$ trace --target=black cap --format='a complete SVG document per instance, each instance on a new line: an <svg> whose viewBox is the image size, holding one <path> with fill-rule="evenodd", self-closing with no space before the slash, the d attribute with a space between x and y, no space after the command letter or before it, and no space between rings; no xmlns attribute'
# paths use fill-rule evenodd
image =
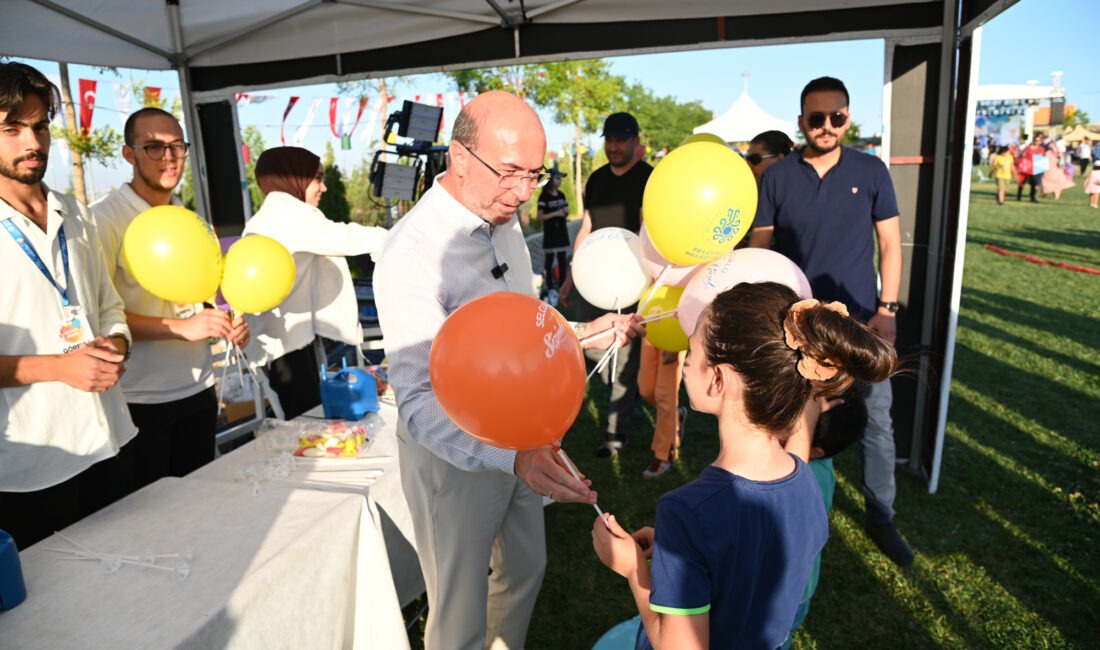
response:
<svg viewBox="0 0 1100 650"><path fill-rule="evenodd" d="M603 130L602 137L609 137L607 136L626 138L635 137L639 135L639 126L637 121L631 114L624 112L620 112L612 114L606 118Z"/></svg>
<svg viewBox="0 0 1100 650"><path fill-rule="evenodd" d="M548 170L549 175L561 178L566 176L567 174L556 167L553 167Z"/></svg>

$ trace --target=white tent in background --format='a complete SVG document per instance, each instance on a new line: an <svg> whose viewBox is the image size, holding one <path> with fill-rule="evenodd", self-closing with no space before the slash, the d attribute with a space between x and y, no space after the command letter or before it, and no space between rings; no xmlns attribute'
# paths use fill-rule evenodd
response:
<svg viewBox="0 0 1100 650"><path fill-rule="evenodd" d="M788 122L767 113L748 95L746 74L745 89L727 111L693 130L694 133L710 133L718 136L727 142L747 142L760 133L769 130L777 130L785 133L794 140L797 132L797 125L793 122Z"/></svg>

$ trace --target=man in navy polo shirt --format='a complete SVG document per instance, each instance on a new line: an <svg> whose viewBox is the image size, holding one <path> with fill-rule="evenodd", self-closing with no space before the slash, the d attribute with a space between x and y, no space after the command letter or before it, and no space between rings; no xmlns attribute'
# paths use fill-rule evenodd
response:
<svg viewBox="0 0 1100 650"><path fill-rule="evenodd" d="M839 300L847 305L851 313L881 334L888 342L895 343L902 256L897 202L892 182L883 161L840 144L851 123L848 91L841 80L823 76L810 82L802 91L799 125L808 144L767 169L761 179L759 203L749 246L765 248L772 247L798 264L809 279L815 298L825 301ZM867 533L892 561L906 567L914 560L912 550L893 525L895 486L894 469L896 458L890 407L893 399L889 380L873 386L865 401L870 415L862 439L863 473ZM875 234L878 240L880 289L878 293L874 256Z"/></svg>

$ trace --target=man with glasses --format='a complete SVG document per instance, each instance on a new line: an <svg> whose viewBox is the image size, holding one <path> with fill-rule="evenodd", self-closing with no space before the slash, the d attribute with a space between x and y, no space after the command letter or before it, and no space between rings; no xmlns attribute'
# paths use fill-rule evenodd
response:
<svg viewBox="0 0 1100 650"><path fill-rule="evenodd" d="M471 300L493 292L510 291L534 297L533 270L515 210L549 179L544 166L546 138L537 114L516 96L495 90L480 95L465 106L453 126L448 168L390 233L375 270L374 290L389 363L389 381L395 390L400 417L397 427L402 485L411 513L430 606L423 645L429 650L474 650L523 647L546 564L543 496L557 501L595 504L596 495L585 482L574 478L550 446L520 452L487 445L462 432L443 412L433 392L429 374L429 357L434 337L449 314ZM620 343L644 330L632 316L610 314L576 328L579 336L617 327L617 335L597 340L596 345ZM485 386L486 399L494 399L493 386Z"/></svg>
<svg viewBox="0 0 1100 650"><path fill-rule="evenodd" d="M816 300L844 302L850 311L893 344L895 340L902 259L898 210L894 187L884 162L840 144L850 124L849 95L842 81L826 76L811 81L802 91L799 124L807 145L771 166L761 177L760 198L749 246L773 247L800 266L809 280ZM894 473L896 457L890 408L893 396L888 381L873 385L865 399L870 416L862 437L863 477L867 532L875 543L894 562L905 567L915 559L911 549L893 524L896 487ZM877 277L873 253L877 235L879 260Z"/></svg>
<svg viewBox="0 0 1100 650"><path fill-rule="evenodd" d="M630 113L620 112L607 117L603 128L604 148L609 163L592 172L585 184L583 221L574 241L575 253L590 233L601 228L618 227L639 234L642 224L642 200L645 186L654 168L639 157L639 123ZM611 384L612 370L609 363L599 374L604 383L611 383L610 406L606 424L605 440L596 450L596 457L612 457L626 444L629 425L638 397L638 379L642 344L633 342L619 351L613 375L616 380ZM576 312L579 319L587 320L608 312L588 303L578 292ZM561 287L560 298L565 305L573 285L571 273ZM603 356L593 351L585 353L590 368ZM622 306L622 313L632 313L637 308L636 304Z"/></svg>
<svg viewBox="0 0 1100 650"><path fill-rule="evenodd" d="M117 383L126 369L125 360L130 338L122 303L108 277L91 214L76 199L49 189L42 181L46 173L51 141L49 123L62 104L58 90L39 70L20 62L0 63L0 258L5 266L0 278L0 467L0 525L23 549L121 497L121 477L114 456L135 434Z"/></svg>
<svg viewBox="0 0 1100 650"><path fill-rule="evenodd" d="M176 304L154 296L139 284L124 259L122 247L125 230L140 213L156 206L183 205L173 193L184 172L188 148L181 126L171 114L158 108L145 107L132 114L125 123L122 156L133 168L133 179L91 206L98 225L101 244L114 284L125 304L127 322L134 337L133 355L126 375L120 383L133 420L140 432L120 454L130 476L128 491L136 490L164 476L183 476L214 459L217 406L209 338L228 338L231 343L244 347L248 340L248 328L242 318L233 319L224 311L199 304Z"/></svg>

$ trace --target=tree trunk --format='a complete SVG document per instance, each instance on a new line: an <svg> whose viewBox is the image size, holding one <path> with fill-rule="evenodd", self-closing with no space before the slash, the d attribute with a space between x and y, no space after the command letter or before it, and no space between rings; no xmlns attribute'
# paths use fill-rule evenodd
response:
<svg viewBox="0 0 1100 650"><path fill-rule="evenodd" d="M583 183L581 177L582 164L581 139L581 130L579 122L574 124L574 136L575 152L573 157L574 175L574 189L575 203L578 207L578 212L583 215L585 210L583 200Z"/></svg>
<svg viewBox="0 0 1100 650"><path fill-rule="evenodd" d="M68 129L74 133L79 132L79 126L76 119L76 114L71 94L67 63L60 62L59 69L61 83L60 88L63 108ZM73 147L69 147L72 158L72 172L73 194L81 203L88 204L85 186L84 167L83 158L79 150Z"/></svg>

